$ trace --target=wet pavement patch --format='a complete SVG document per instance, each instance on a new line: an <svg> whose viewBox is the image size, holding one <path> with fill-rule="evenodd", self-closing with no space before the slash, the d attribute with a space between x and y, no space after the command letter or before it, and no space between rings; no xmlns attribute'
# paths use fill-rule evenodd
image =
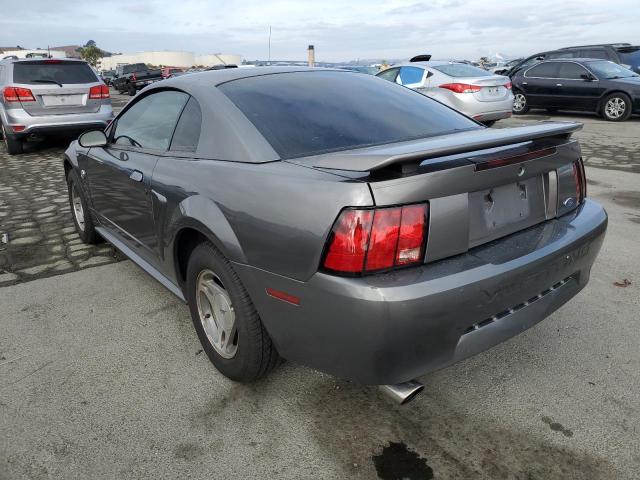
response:
<svg viewBox="0 0 640 480"><path fill-rule="evenodd" d="M415 452L411 450L403 443L390 442L389 445L384 447L381 454L372 457L379 478L385 480L426 480L434 478L433 470L427 463L426 459L422 458Z"/></svg>
<svg viewBox="0 0 640 480"><path fill-rule="evenodd" d="M563 435L567 437L571 437L573 436L573 432L562 425L561 424L554 421L549 417L543 416L541 420L545 423L548 424L551 430L562 433Z"/></svg>

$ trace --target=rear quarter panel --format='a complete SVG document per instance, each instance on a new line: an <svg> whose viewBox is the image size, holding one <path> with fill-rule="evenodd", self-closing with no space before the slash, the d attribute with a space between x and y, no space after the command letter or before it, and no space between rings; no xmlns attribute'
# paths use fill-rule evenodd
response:
<svg viewBox="0 0 640 480"><path fill-rule="evenodd" d="M254 164L212 160L183 159L166 157L160 159L155 169L152 182L154 211L160 239L162 267L169 277L175 278L174 245L182 228L201 226L209 230L214 242L230 261L249 265L274 273L303 281L309 278L317 271L326 238L340 210L346 206L372 206L372 197L367 184L309 168L278 161L268 163Z"/></svg>

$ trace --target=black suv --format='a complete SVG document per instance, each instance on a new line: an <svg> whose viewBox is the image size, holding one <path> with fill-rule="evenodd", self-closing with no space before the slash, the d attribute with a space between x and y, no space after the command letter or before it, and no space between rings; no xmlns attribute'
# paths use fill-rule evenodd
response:
<svg viewBox="0 0 640 480"><path fill-rule="evenodd" d="M613 44L605 44L577 46L563 48L556 50L539 53L526 58L514 66L506 72L500 73L511 77L522 69L533 65L543 60L549 60L571 58L590 58L608 60L630 69L635 72L640 73L640 46L634 46L628 43L617 43Z"/></svg>

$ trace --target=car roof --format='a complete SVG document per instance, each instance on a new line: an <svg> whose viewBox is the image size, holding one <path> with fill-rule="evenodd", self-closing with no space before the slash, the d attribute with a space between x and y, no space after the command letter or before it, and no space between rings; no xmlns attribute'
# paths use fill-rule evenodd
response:
<svg viewBox="0 0 640 480"><path fill-rule="evenodd" d="M536 65L541 63L562 62L587 63L607 61L611 61L606 59L590 58L558 58L554 59L544 60L537 64ZM616 62L611 62L614 63Z"/></svg>
<svg viewBox="0 0 640 480"><path fill-rule="evenodd" d="M73 58L51 58L35 57L33 58L7 58L0 60L0 63L19 63L39 61L57 61L87 63L85 60Z"/></svg>
<svg viewBox="0 0 640 480"><path fill-rule="evenodd" d="M236 68L203 71L165 80L161 83L164 85L172 85L178 87L185 84L197 86L198 85L217 86L234 80L275 74L301 72L310 72L331 71L344 73L359 74L360 73L338 68L294 67L286 67L278 66L276 67Z"/></svg>
<svg viewBox="0 0 640 480"><path fill-rule="evenodd" d="M453 61L443 60L434 60L430 61L408 62L399 63L393 65L389 68L395 68L407 66L421 66L432 67L444 65L458 64L459 65L467 65L466 63Z"/></svg>

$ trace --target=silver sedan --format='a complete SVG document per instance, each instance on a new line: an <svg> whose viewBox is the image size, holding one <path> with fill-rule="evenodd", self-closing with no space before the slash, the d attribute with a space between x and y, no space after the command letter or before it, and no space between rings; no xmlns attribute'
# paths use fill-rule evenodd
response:
<svg viewBox="0 0 640 480"><path fill-rule="evenodd" d="M376 76L419 91L425 95L433 98L476 120L489 125L493 124L497 120L510 117L514 98L511 89L511 80L507 77L493 74L482 69L467 64L447 61L430 61L422 62L418 61L394 66L381 72Z"/></svg>

